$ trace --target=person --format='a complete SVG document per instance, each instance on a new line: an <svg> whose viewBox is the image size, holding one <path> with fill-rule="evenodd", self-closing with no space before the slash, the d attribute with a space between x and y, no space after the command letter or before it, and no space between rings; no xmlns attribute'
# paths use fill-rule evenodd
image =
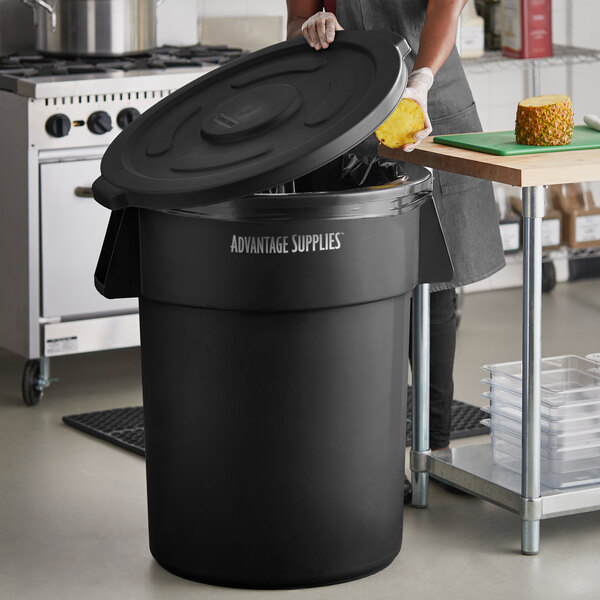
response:
<svg viewBox="0 0 600 600"><path fill-rule="evenodd" d="M412 50L404 59L410 73L403 98L412 98L420 105L425 117L425 128L416 134L416 143L403 146L402 151L410 152L429 134L444 134L482 131L474 100L455 45L459 15L468 0L324 0L287 0L287 38L303 36L316 51L325 51L335 41L335 32L344 29L362 30L388 29L404 37ZM496 209L491 182L441 171L434 170L433 195L454 267L454 277L451 282L432 284L430 302L430 449L435 450L448 449L450 440L451 406L454 391L453 372L456 339L456 288L488 277L505 265ZM405 501L410 500L411 491L408 479L405 483Z"/></svg>

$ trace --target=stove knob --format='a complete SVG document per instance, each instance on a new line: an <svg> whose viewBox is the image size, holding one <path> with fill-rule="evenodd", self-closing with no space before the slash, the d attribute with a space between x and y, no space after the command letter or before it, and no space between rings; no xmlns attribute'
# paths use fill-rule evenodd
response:
<svg viewBox="0 0 600 600"><path fill-rule="evenodd" d="M48 134L53 137L60 138L65 136L69 133L71 126L70 119L66 115L62 114L55 114L46 120L45 128Z"/></svg>
<svg viewBox="0 0 600 600"><path fill-rule="evenodd" d="M125 108L118 113L117 118L117 125L122 129L123 129L133 122L136 119L140 116L140 112L134 108Z"/></svg>
<svg viewBox="0 0 600 600"><path fill-rule="evenodd" d="M88 128L92 133L100 135L106 133L112 129L112 121L110 115L104 111L96 111L89 116L87 123Z"/></svg>

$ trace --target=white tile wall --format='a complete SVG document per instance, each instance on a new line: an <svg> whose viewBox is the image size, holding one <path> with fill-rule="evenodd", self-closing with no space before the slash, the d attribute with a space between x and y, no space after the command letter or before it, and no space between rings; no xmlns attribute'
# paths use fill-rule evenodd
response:
<svg viewBox="0 0 600 600"><path fill-rule="evenodd" d="M157 7L157 42L159 46L164 45L192 45L198 43L198 30L196 25L197 17L197 7L196 0L166 0L163 4Z"/></svg>
<svg viewBox="0 0 600 600"><path fill-rule="evenodd" d="M265 31L269 31L268 39L265 39L265 46L285 39L287 13L285 0L197 0L199 23L211 23L206 19L223 18L231 18L239 21L248 18L252 18L252 24L248 24L251 30L261 29L260 17L278 17L280 25L277 39L273 39L271 33L271 22L265 22ZM245 44L244 36L240 36L240 31L244 32L247 26L243 23L232 23L232 33L230 41L226 36L219 42L254 50L262 46L256 42L255 36Z"/></svg>
<svg viewBox="0 0 600 600"><path fill-rule="evenodd" d="M198 11L199 17L224 17L229 16L242 17L247 15L246 7L246 0L230 0L226 1L212 0L199 0L198 5Z"/></svg>
<svg viewBox="0 0 600 600"><path fill-rule="evenodd" d="M572 96L576 118L576 122L582 122L583 115L589 113L600 115L600 62L594 64L578 65L572 66L573 80L573 87Z"/></svg>
<svg viewBox="0 0 600 600"><path fill-rule="evenodd" d="M570 19L565 19L565 23L570 27L570 31L567 31L567 35L571 37L569 43L585 47L590 47L600 49L600 38L597 27L600 15L600 2L597 0L566 0L567 7L572 11L572 15Z"/></svg>
<svg viewBox="0 0 600 600"><path fill-rule="evenodd" d="M198 4L198 12L200 17L247 16L286 16L286 4L285 0L197 0Z"/></svg>

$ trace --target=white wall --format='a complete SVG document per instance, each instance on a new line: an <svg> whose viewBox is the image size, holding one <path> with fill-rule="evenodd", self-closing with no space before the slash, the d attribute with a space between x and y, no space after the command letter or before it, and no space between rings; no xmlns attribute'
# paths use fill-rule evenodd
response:
<svg viewBox="0 0 600 600"><path fill-rule="evenodd" d="M253 51L268 45L277 43L285 39L286 5L285 0L196 0L198 8L198 28L200 42L206 44L220 44L225 43L231 46Z"/></svg>
<svg viewBox="0 0 600 600"><path fill-rule="evenodd" d="M600 114L600 61L586 64L578 64L570 66L546 69L542 70L542 93L560 93L564 89L571 97L574 104L576 123L582 123L583 115L589 113ZM600 21L600 2L596 0L553 0L553 35L556 43L591 48L600 50L600 37L597 26Z"/></svg>
<svg viewBox="0 0 600 600"><path fill-rule="evenodd" d="M195 45L198 41L197 12L197 0L165 0L164 3L157 7L157 45Z"/></svg>
<svg viewBox="0 0 600 600"><path fill-rule="evenodd" d="M286 13L286 4L285 0L197 0L198 6L198 13L200 17L245 16L279 16L283 17Z"/></svg>

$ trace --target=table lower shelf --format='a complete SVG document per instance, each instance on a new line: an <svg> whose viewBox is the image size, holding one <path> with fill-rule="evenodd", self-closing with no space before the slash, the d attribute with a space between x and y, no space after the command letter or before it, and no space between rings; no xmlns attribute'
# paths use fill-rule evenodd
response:
<svg viewBox="0 0 600 600"><path fill-rule="evenodd" d="M427 462L427 471L437 478L504 508L519 514L521 505L521 476L493 462L491 444L481 444L433 452L429 456ZM542 519L592 511L600 509L600 485L589 485L558 490L542 486Z"/></svg>

